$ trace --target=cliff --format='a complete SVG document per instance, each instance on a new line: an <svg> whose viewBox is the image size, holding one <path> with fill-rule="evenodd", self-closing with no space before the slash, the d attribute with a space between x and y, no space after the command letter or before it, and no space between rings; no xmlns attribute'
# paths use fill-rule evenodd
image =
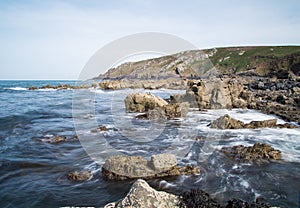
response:
<svg viewBox="0 0 300 208"><path fill-rule="evenodd" d="M282 70L291 71L296 75L300 75L300 46L252 46L250 47L236 47L218 48L202 50L186 51L167 56L135 62L131 62L125 63L115 68L111 68L104 74L100 75L94 79L133 79L151 79L182 78L192 78L205 77L205 75L218 74L224 74L231 75L247 73L262 76L268 75Z"/></svg>

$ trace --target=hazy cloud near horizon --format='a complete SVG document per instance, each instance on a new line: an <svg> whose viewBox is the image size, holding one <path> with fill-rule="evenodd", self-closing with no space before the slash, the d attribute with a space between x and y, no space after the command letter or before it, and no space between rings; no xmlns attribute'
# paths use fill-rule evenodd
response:
<svg viewBox="0 0 300 208"><path fill-rule="evenodd" d="M277 1L188 1L177 2L173 1L139 1L135 0L115 1L78 0L48 1L30 0L26 1L0 1L0 68L1 74L0 79L77 79L80 72L88 60L95 52L106 44L117 39L130 34L149 31L167 33L180 37L192 43L201 49L223 46L254 45L300 45L300 13L300 4L297 0Z"/></svg>

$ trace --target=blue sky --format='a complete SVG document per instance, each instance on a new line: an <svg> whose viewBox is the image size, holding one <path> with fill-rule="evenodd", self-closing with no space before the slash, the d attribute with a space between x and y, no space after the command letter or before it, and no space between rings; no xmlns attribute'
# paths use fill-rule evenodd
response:
<svg viewBox="0 0 300 208"><path fill-rule="evenodd" d="M192 43L201 49L224 46L255 45L300 45L300 5L299 0L239 1L232 0L222 1L213 0L207 1L144 1L132 0L116 1L76 0L48 1L36 0L10 1L0 1L0 79L77 79L82 69L91 56L104 45L124 36L141 32L159 32L172 34L182 38Z"/></svg>

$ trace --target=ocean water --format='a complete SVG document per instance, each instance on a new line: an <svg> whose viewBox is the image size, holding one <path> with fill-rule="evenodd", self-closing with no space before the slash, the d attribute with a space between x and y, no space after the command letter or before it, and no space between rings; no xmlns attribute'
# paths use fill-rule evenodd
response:
<svg viewBox="0 0 300 208"><path fill-rule="evenodd" d="M227 110L191 111L186 118L154 123L156 122L134 119L135 114L125 113L124 98L129 93L137 91L149 92L167 98L170 94L181 93L183 91L159 90L129 90L105 91L98 89L74 90L44 90L28 91L29 86L36 86L66 84L75 84L75 81L0 81L0 207L44 207L85 206L102 207L109 202L115 201L125 196L134 181L106 181L101 176L101 167L107 157L114 154L139 155L149 157L153 154L162 153L175 153L181 165L191 164L199 166L201 170L201 174L194 176L186 176L149 180L150 185L157 189L176 193L193 188L199 188L205 190L218 200L225 204L231 197L243 199L249 202L259 197L263 197L273 205L284 207L298 207L300 188L300 129L272 129L268 128L252 130L245 129L239 130L218 130L210 129L208 125L211 121L226 113L235 118L245 121L269 119L275 116L263 114L257 111L239 109ZM225 146L241 145L252 145L256 142L262 142L270 144L282 152L282 160L263 164L238 163L230 160L217 151ZM67 174L75 170L91 170L94 176L90 181L76 182L68 180ZM56 136L65 136L67 141L55 144L47 143ZM94 133L90 131L99 125L108 126L109 131ZM206 138L205 140L195 141L196 136ZM279 119L280 124L285 122Z"/></svg>

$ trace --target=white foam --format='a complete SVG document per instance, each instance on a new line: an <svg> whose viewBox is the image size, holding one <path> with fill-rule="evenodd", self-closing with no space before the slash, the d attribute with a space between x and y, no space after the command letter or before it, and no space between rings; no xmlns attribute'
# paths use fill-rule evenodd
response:
<svg viewBox="0 0 300 208"><path fill-rule="evenodd" d="M9 88L4 88L6 89L19 91L23 91L27 90L27 88L21 87L13 87Z"/></svg>
<svg viewBox="0 0 300 208"><path fill-rule="evenodd" d="M48 88L46 89L38 89L35 91L57 91L57 89Z"/></svg>

